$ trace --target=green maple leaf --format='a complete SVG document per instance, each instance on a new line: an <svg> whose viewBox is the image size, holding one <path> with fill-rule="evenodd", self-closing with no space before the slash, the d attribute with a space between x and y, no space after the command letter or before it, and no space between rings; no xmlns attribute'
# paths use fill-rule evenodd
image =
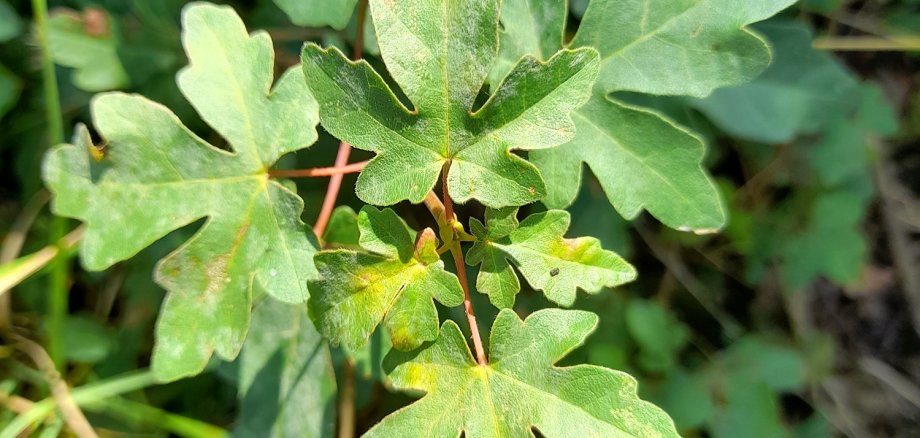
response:
<svg viewBox="0 0 920 438"><path fill-rule="evenodd" d="M706 149L701 140L655 112L622 104L607 95L612 92L626 90L657 94L678 94L704 96L717 87L739 84L759 74L769 63L771 53L762 39L746 29L746 25L766 18L791 4L793 0L777 0L758 2L737 2L725 0L593 0L570 47L591 46L601 53L601 71L590 101L573 114L577 134L574 140L558 148L530 152L530 160L540 169L549 190L544 201L549 208L564 208L574 201L581 183L581 165L585 162L597 177L612 204L628 220L646 210L670 227L704 233L723 227L726 214L714 184L700 165ZM565 13L547 13L545 7L565 11L565 1L558 0L537 4L527 0L507 0L502 20L507 34L531 36L528 43L517 43L510 47L520 49L517 55L545 56L550 35L558 35L556 42L561 47Z"/></svg>
<svg viewBox="0 0 920 438"><path fill-rule="evenodd" d="M592 99L573 116L578 134L574 140L556 149L531 152L531 159L538 167L551 189L544 202L551 208L561 208L573 204L581 183L581 167L583 162L592 170L613 206L625 219L634 219L645 209L664 224L676 229L701 233L709 233L722 227L725 222L725 213L716 187L700 164L706 149L701 139L655 112L623 104L600 94L595 94Z"/></svg>
<svg viewBox="0 0 920 438"><path fill-rule="evenodd" d="M362 209L358 217L361 251L342 249L320 252L313 256L320 278L310 283L312 294L309 301L310 314L319 331L335 344L341 344L352 352L363 346L380 322L384 319L394 347L405 350L416 348L424 342L436 339L438 335L438 317L433 298L450 308L462 303L463 293L457 278L446 270L436 251L436 239L431 229L426 229L415 239L413 231L391 209L379 210L369 206Z"/></svg>
<svg viewBox="0 0 920 438"><path fill-rule="evenodd" d="M453 321L445 322L437 341L411 353L391 352L384 361L393 383L400 390L426 393L419 401L388 416L368 432L367 437L415 436L432 437L465 436L473 438L534 436L533 429L548 437L598 436L611 437L678 437L673 422L662 410L636 397L636 381L625 373L590 365L559 367L552 366L582 343L595 328L598 316L584 311L549 309L536 312L523 321L510 309L500 311L491 332L491 349L488 366L478 365L474 360L460 330Z"/></svg>
<svg viewBox="0 0 920 438"><path fill-rule="evenodd" d="M541 199L547 190L536 167L509 151L550 148L570 140L575 132L569 113L585 102L597 72L598 55L593 49L561 50L543 63L530 56L521 59L480 109L473 105L498 51L499 1L447 0L416 2L369 1L382 55L390 74L414 106L410 111L398 100L383 79L365 61L351 62L336 49L325 49L308 44L303 51L303 67L310 88L319 101L321 121L329 132L352 145L378 154L359 175L356 190L359 197L369 204L390 205L405 199L418 204L434 186L445 164L447 190L452 198L462 203L474 198L491 207L526 204Z"/></svg>
<svg viewBox="0 0 920 438"><path fill-rule="evenodd" d="M305 281L316 273L311 259L316 245L311 229L299 220L304 202L294 193L269 178L265 170L283 154L310 146L316 139L317 109L298 68L287 71L272 88L274 61L271 40L264 31L248 35L241 19L229 8L198 3L185 9L183 42L192 64L178 74L178 85L200 115L230 143L233 153L213 147L191 133L169 110L140 96L111 93L98 96L91 102L95 125L106 142L102 158L84 128L78 132L74 145L61 145L49 153L44 164L44 179L54 195L54 213L84 221L88 226L80 251L86 269L101 270L130 257L172 231L203 218L207 219L193 238L159 263L155 280L169 291L158 321L152 369L165 381L201 372L213 351L229 360L237 355L249 326L252 282L257 282L275 298L292 303L302 302L309 296Z"/></svg>
<svg viewBox="0 0 920 438"><path fill-rule="evenodd" d="M544 292L548 299L564 306L570 306L575 302L577 288L596 294L604 287L614 287L633 280L636 276L636 270L616 254L602 249L599 241L591 236L568 240L563 237L571 222L569 212L556 210L531 215L518 225L516 218L517 208L506 208L499 210L486 210L486 226L476 219L471 219L470 229L478 239L469 252L467 262L472 265L482 264L477 280L477 290L489 295L491 303L500 308L507 308L512 306L521 285L510 263L515 264L531 286Z"/></svg>

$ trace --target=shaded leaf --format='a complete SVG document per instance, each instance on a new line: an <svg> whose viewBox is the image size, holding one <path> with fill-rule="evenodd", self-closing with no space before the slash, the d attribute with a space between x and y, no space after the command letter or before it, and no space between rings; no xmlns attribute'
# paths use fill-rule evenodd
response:
<svg viewBox="0 0 920 438"><path fill-rule="evenodd" d="M110 336L105 327L98 321L88 316L76 315L70 315L63 322L63 326L60 332L61 336L60 345L62 345L64 358L75 362L90 363L96 363L105 359L111 350L112 344Z"/></svg>
<svg viewBox="0 0 920 438"><path fill-rule="evenodd" d="M429 2L398 2L371 0L370 5L383 57L390 74L412 103L412 111L404 106L367 62L351 62L335 48L323 49L311 43L303 50L303 64L308 83L319 102L323 126L335 136L359 148L378 153L359 176L355 191L367 204L390 205L405 199L418 204L433 188L443 167L448 164L447 189L452 198L462 203L474 198L491 207L526 204L541 199L547 191L538 171L531 164L509 151L554 147L571 139L575 131L568 114L584 102L596 75L597 55L593 49L561 50L544 63L527 56L517 64L480 109L472 106L497 54L498 30L498 1L444 0Z"/></svg>
<svg viewBox="0 0 920 438"><path fill-rule="evenodd" d="M22 20L19 16L15 9L11 6L7 0L0 0L0 42L5 42L10 40L21 34L23 26Z"/></svg>
<svg viewBox="0 0 920 438"><path fill-rule="evenodd" d="M562 46L566 11L564 0L503 0L501 4L501 20L503 30L500 35L499 54L489 74L489 82L497 85L522 57L530 55L542 60L549 59Z"/></svg>
<svg viewBox="0 0 920 438"><path fill-rule="evenodd" d="M334 209L331 215L325 232L323 236L323 242L326 247L340 247L356 249L360 249L360 230L358 224L358 217L352 208L345 206L339 206Z"/></svg>
<svg viewBox="0 0 920 438"><path fill-rule="evenodd" d="M373 207L364 207L358 215L362 251L342 249L318 252L314 257L320 278L311 282L310 314L319 331L334 344L339 344L351 351L359 350L366 342L380 322L384 321L394 347L404 350L416 348L424 342L436 339L438 334L438 317L433 298L447 306L457 306L463 301L463 293L458 280L454 275L444 270L444 265L437 255L433 233L429 228L421 233L417 243L407 225L391 209L379 210Z"/></svg>
<svg viewBox="0 0 920 438"><path fill-rule="evenodd" d="M327 437L333 434L335 423L335 383L329 351L323 339L310 322L304 306L288 304L267 297L253 309L251 328L239 357L240 420L234 431L234 435L244 437L256 436L263 437Z"/></svg>
<svg viewBox="0 0 920 438"><path fill-rule="evenodd" d="M568 212L556 210L531 215L518 225L515 218L516 208L507 208L500 211L488 210L485 225L474 218L470 223L471 230L478 240L470 250L467 261L472 265L482 264L477 281L477 290L489 295L491 303L500 308L512 307L520 285L511 263L515 264L524 277L534 289L542 290L549 300L570 307L575 301L577 288L593 294L598 292L604 287L614 287L633 280L636 276L635 269L615 253L603 250L598 239L591 237L565 240L564 235L572 221Z"/></svg>
<svg viewBox="0 0 920 438"><path fill-rule="evenodd" d="M723 130L733 136L768 143L784 143L801 133L814 133L843 108L840 101L856 87L856 80L829 52L812 49L812 33L806 25L794 22L774 21L756 27L769 40L776 54L769 68L753 81L737 87L719 89L706 99L691 101L692 105L700 110Z"/></svg>
<svg viewBox="0 0 920 438"><path fill-rule="evenodd" d="M420 400L386 417L367 433L369 437L414 436L444 437L460 435L461 431L468 437L504 436L532 436L532 427L547 437L595 436L640 437L677 437L673 423L662 410L636 397L636 381L627 374L591 365L555 368L554 364L580 345L597 324L597 315L582 311L549 309L536 312L522 322L510 309L500 311L492 329L489 365L478 365L474 360L460 330L453 321L444 322L439 339L410 354L392 351L384 361L394 385L401 390L425 392Z"/></svg>
<svg viewBox="0 0 920 438"><path fill-rule="evenodd" d="M859 227L865 214L867 200L855 194L842 190L824 195L817 200L812 209L808 226L794 237L783 241L782 255L784 263L783 273L786 281L793 289L801 287L819 275L825 275L831 280L841 284L851 284L858 280L860 275L860 268L868 255L868 247Z"/></svg>
<svg viewBox="0 0 920 438"><path fill-rule="evenodd" d="M638 362L646 371L657 372L667 371L675 366L679 352L685 345L689 337L689 331L686 326L672 319L667 310L651 300L630 300L626 308L625 317L629 332L640 348Z"/></svg>
<svg viewBox="0 0 920 438"><path fill-rule="evenodd" d="M169 291L158 321L153 368L159 378L169 380L201 372L213 351L228 360L237 356L249 323L252 283L257 282L275 298L294 303L307 299L306 279L316 274L311 258L316 246L311 230L298 219L304 204L298 196L267 176L266 169L283 154L309 146L315 141L316 104L304 85L300 69L288 70L272 88L273 52L269 36L261 31L248 36L242 22L230 8L199 3L185 8L183 41L191 63L177 78L180 88L202 117L230 143L233 154L209 145L189 131L168 109L139 96L111 93L98 96L91 102L95 125L106 142L101 152L93 146L86 129L78 129L74 145L60 145L47 155L42 175L54 195L54 213L79 219L88 225L80 253L86 269L101 270L131 256L172 231L207 217L196 236L158 263L156 281Z"/></svg>
<svg viewBox="0 0 920 438"><path fill-rule="evenodd" d="M47 25L48 33L48 49L54 62L74 69L72 80L75 86L86 91L100 91L117 89L126 87L129 82L128 76L118 56L117 49L118 44L111 18L104 10L96 8L86 8L80 16L74 11L64 10L56 12L49 17Z"/></svg>
<svg viewBox="0 0 920 438"><path fill-rule="evenodd" d="M17 76L7 69L4 65L0 64L0 117L1 117L14 107L19 98L22 87L22 82Z"/></svg>

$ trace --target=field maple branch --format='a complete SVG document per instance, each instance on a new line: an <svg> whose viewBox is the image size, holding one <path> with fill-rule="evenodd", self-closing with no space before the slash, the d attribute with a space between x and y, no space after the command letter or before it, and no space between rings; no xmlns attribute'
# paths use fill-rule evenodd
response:
<svg viewBox="0 0 920 438"><path fill-rule="evenodd" d="M488 363L484 350L472 303L465 262L459 240L455 240L449 249L453 258L460 284L464 294L464 308L472 339L477 362L482 366ZM447 189L447 176L451 161L446 161L441 173L443 202L444 226L450 227L453 232L456 219L453 207L453 203ZM426 200L426 204L437 220L439 213L434 203Z"/></svg>

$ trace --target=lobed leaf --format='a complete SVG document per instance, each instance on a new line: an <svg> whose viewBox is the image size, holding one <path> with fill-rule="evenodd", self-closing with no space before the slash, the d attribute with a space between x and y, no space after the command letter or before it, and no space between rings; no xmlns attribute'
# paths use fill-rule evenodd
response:
<svg viewBox="0 0 920 438"><path fill-rule="evenodd" d="M596 176L614 207L628 220L645 210L672 228L701 233L713 232L725 224L725 212L714 184L701 165L705 150L702 141L655 112L622 104L608 96L613 91L634 91L657 94L707 95L715 88L739 84L756 77L770 62L770 52L763 40L744 26L765 19L788 6L793 0L768 0L735 4L726 0L623 0L593 0L570 47L591 46L600 51L601 71L589 102L576 110L573 116L577 134L573 140L557 148L530 152L529 159L539 168L548 188L544 201L549 208L565 208L573 203L581 183L581 165L585 162ZM538 8L526 0L507 0L504 7L510 14L502 20L507 35L526 35L526 43L516 43L507 50L518 55L543 56L555 29L563 29L566 4L560 0L545 2ZM540 38L529 37L539 32Z"/></svg>
<svg viewBox="0 0 920 438"><path fill-rule="evenodd" d="M473 106L498 50L498 1L450 0L415 2L370 1L381 52L389 72L413 106L411 110L402 104L380 75L364 61L352 62L336 49L323 49L310 43L303 51L303 67L309 86L320 102L320 115L324 127L334 135L358 148L378 153L358 177L356 192L365 203L389 206L405 199L418 204L434 186L442 170L447 173L447 192L460 203L475 199L490 207L526 204L541 199L547 190L536 168L510 151L549 148L570 140L575 132L569 113L585 102L597 72L597 54L593 49L561 50L543 63L529 56L519 61L480 109Z"/></svg>
<svg viewBox="0 0 920 438"><path fill-rule="evenodd" d="M604 287L614 287L633 280L636 276L635 269L613 252L603 250L598 240L592 237L569 239L563 237L571 222L569 212L556 210L531 215L518 225L515 215L517 209L507 208L499 211L487 210L486 226L474 218L470 223L471 230L478 240L470 250L467 261L472 265L482 264L477 279L477 290L489 295L490 301L499 308L510 308L514 303L515 296L519 291L520 285L511 263L515 264L526 280L536 289L544 291L548 299L564 306L571 306L575 301L577 288L596 294Z"/></svg>
<svg viewBox="0 0 920 438"><path fill-rule="evenodd" d="M168 109L139 96L111 92L94 97L91 107L96 127L106 143L101 151L93 146L86 128L79 128L73 144L58 146L45 157L43 178L54 195L54 213L86 222L87 228L80 254L86 269L101 270L130 257L173 230L207 218L192 239L158 263L155 280L169 291L158 321L152 368L160 379L171 380L201 372L213 352L228 360L237 356L249 325L253 283L257 282L275 298L292 303L303 302L309 295L305 281L316 274L311 257L317 248L312 231L299 219L304 202L295 194L267 176L266 169L283 154L309 146L316 140L317 106L303 82L303 75L297 67L286 72L272 88L274 54L270 38L263 31L248 35L241 20L230 8L198 3L187 7L183 14L183 42L191 64L178 74L178 86L203 118L227 140L233 152L223 151L192 134Z"/></svg>
<svg viewBox="0 0 920 438"><path fill-rule="evenodd" d="M392 351L384 361L395 388L407 391L421 391L426 393L420 400L386 417L367 433L368 437L414 436L430 437L466 436L472 438L506 436L534 436L534 428L545 437L593 436L618 437L678 437L673 423L662 410L636 397L636 381L625 373L590 365L559 367L553 365L580 345L596 327L597 315L583 311L548 309L535 312L522 322L512 310L504 309L498 315L491 331L491 350L488 365L478 365L474 360L460 330L453 321L444 322L438 340L424 345L421 350L408 353Z"/></svg>
<svg viewBox="0 0 920 438"><path fill-rule="evenodd" d="M531 160L541 171L550 188L545 201L548 207L559 208L568 206L574 201L581 183L582 162L594 173L611 203L625 219L634 219L645 209L667 226L684 231L708 233L721 228L726 220L726 214L715 185L701 164L705 151L705 145L698 137L654 112L642 108L629 106L601 95L596 95L574 115L578 135L570 142L558 148L531 153Z"/></svg>
<svg viewBox="0 0 920 438"><path fill-rule="evenodd" d="M601 70L597 86L604 91L635 91L644 93L704 97L717 88L742 84L759 75L770 63L771 53L765 41L745 26L767 19L793 4L796 0L595 0L590 3L571 46L593 46L601 53Z"/></svg>
<svg viewBox="0 0 920 438"><path fill-rule="evenodd" d="M385 323L395 348L405 350L416 348L424 342L436 339L438 334L438 315L432 299L451 307L459 305L464 298L458 279L444 269L444 265L437 254L433 232L429 228L422 232L416 243L406 223L390 209L380 210L369 206L362 209L358 217L361 251L342 249L318 252L313 258L319 273L319 279L310 282L312 294L309 301L310 314L319 331L334 344L341 344L349 350L356 351L364 345L381 321Z"/></svg>

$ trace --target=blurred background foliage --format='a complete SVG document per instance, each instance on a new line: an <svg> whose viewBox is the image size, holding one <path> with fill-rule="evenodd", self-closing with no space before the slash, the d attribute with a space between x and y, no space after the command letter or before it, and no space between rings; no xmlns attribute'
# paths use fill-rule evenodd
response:
<svg viewBox="0 0 920 438"><path fill-rule="evenodd" d="M631 261L641 273L637 282L597 296L580 295L576 306L601 314L601 327L566 362L586 362L628 371L639 379L641 395L665 408L685 436L741 437L920 436L920 38L920 0L802 0L799 5L754 28L774 47L774 63L755 81L699 99L622 94L616 97L648 105L703 136L709 148L706 164L719 182L731 220L721 235L697 236L666 229L647 216L628 224L617 215L594 180L588 179L572 210L572 235L593 235ZM260 306L241 358L232 364L214 362L206 374L167 385L155 385L147 373L154 323L164 292L150 280L154 263L194 232L199 223L177 231L134 258L103 272L85 272L67 249L43 269L0 297L0 325L13 327L51 350L54 363L95 427L111 435L167 436L278 435L309 429L328 436L335 429L336 399L354 400L354 420L359 433L409 399L389 392L379 366L387 336L376 336L366 351L317 355L318 334L297 324L305 312L285 306ZM96 91L119 90L142 94L171 108L192 129L215 145L223 141L203 124L175 87L175 72L185 64L178 21L184 0L51 0L47 44L57 72L61 110L68 137L76 122L91 123L87 105ZM37 254L54 241L53 221L39 175L40 158L50 145L39 54L30 2L0 0L0 276L21 267L19 255ZM275 41L278 71L295 64L304 39L348 48L355 35L353 11L356 1L229 1L252 29L267 29ZM51 437L68 431L50 403L32 403L50 396L47 370L5 337L0 354L0 427L7 426L23 411L38 415L33 433ZM338 142L324 133L315 147L284 159L280 167L301 168L331 165ZM70 292L64 315L49 313L50 268L65 263ZM326 180L298 180L308 224L316 218ZM549 305L540 294L524 291L515 308L521 315ZM427 212L407 204L397 208L415 227L431 225ZM576 28L588 0L570 0L570 33ZM370 63L381 65L373 37L364 40ZM481 294L476 303L485 321L496 313ZM299 373L304 369L333 365L338 383L327 373ZM344 189L340 203L360 208L353 192ZM483 208L467 204L459 215L481 215ZM443 316L461 318L450 309Z"/></svg>

